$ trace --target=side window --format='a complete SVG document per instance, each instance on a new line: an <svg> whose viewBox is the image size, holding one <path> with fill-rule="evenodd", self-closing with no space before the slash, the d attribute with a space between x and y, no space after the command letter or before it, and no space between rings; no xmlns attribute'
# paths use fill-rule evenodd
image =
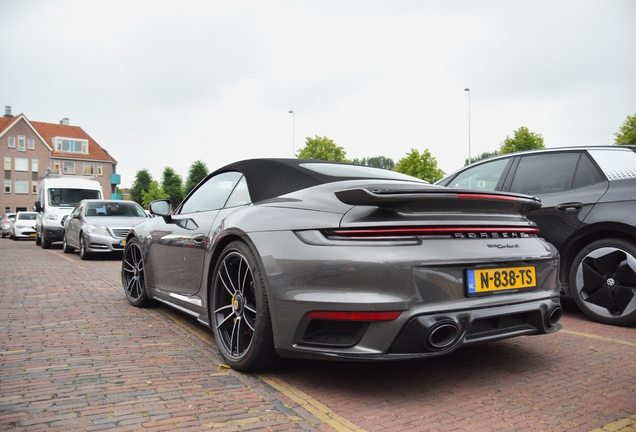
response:
<svg viewBox="0 0 636 432"><path fill-rule="evenodd" d="M237 184L225 205L226 208L235 207L250 204L251 200L245 177L242 177L240 181Z"/></svg>
<svg viewBox="0 0 636 432"><path fill-rule="evenodd" d="M579 152L567 152L563 153L554 153L525 156L521 158L511 186L511 192L529 195L538 195L569 190L574 173L580 154Z"/></svg>
<svg viewBox="0 0 636 432"><path fill-rule="evenodd" d="M210 178L204 183L183 203L179 213L182 214L191 213L214 210L223 208L230 195L242 176L239 172L234 171L222 173Z"/></svg>
<svg viewBox="0 0 636 432"><path fill-rule="evenodd" d="M603 174L598 169L590 159L587 154L583 153L581 157L576 171L572 188L575 189L605 181Z"/></svg>
<svg viewBox="0 0 636 432"><path fill-rule="evenodd" d="M467 169L458 175L447 187L455 189L463 189L487 191L494 191L510 159L507 158L481 164L471 168Z"/></svg>

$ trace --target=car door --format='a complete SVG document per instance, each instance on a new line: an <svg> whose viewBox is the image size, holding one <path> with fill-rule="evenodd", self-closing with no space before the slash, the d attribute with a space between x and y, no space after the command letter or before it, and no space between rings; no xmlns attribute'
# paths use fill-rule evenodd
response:
<svg viewBox="0 0 636 432"><path fill-rule="evenodd" d="M151 233L150 249L149 256L151 257L154 277L154 283L156 287L171 292L187 295L196 294L200 289L206 254L209 248L211 232L214 232L216 218L219 212L225 205L230 195L243 175L238 172L232 171L219 174L211 177L197 187L184 201L174 214L169 222L161 221Z"/></svg>
<svg viewBox="0 0 636 432"><path fill-rule="evenodd" d="M581 224L587 215L607 190L609 183L596 165L584 151L564 151L522 155L517 157L511 169L511 173L504 186L505 191L535 196L541 199L542 207L529 213L528 217L538 224L542 236L552 243L559 249Z"/></svg>
<svg viewBox="0 0 636 432"><path fill-rule="evenodd" d="M79 233L81 230L81 216L83 213L85 207L84 203L80 203L72 212L68 217L68 219L65 224L66 235L67 239L67 243L71 246L75 247L79 247Z"/></svg>

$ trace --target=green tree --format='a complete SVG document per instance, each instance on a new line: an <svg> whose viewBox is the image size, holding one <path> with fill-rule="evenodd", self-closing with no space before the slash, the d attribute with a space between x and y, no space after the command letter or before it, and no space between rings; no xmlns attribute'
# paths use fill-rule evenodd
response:
<svg viewBox="0 0 636 432"><path fill-rule="evenodd" d="M147 209L150 203L155 200L162 199L167 199L171 197L159 186L158 182L153 180L150 184L148 191L144 191L142 194L142 206Z"/></svg>
<svg viewBox="0 0 636 432"><path fill-rule="evenodd" d="M146 168L141 170L137 171L134 181L130 189L130 195L131 199L141 205L143 204L143 192L147 192L153 179L150 173Z"/></svg>
<svg viewBox="0 0 636 432"><path fill-rule="evenodd" d="M300 159L307 159L331 161L347 162L345 150L341 147L336 145L333 140L329 139L325 136L319 138L316 134L315 138L311 138L307 137L305 147L299 150L296 156Z"/></svg>
<svg viewBox="0 0 636 432"><path fill-rule="evenodd" d="M208 175L209 171L207 166L202 160L197 160L190 166L188 175L185 186L184 197L202 180Z"/></svg>
<svg viewBox="0 0 636 432"><path fill-rule="evenodd" d="M182 177L178 174L170 167L165 167L163 172L161 188L167 193L172 201L174 207L176 207L182 202L183 198L183 182Z"/></svg>
<svg viewBox="0 0 636 432"><path fill-rule="evenodd" d="M444 177L445 173L444 171L438 168L436 159L432 157L428 149L424 150L421 154L417 149L411 149L411 152L404 158L398 161L397 165L395 166L394 171L410 175L424 180L433 183Z"/></svg>
<svg viewBox="0 0 636 432"><path fill-rule="evenodd" d="M628 116L620 128L618 132L615 133L615 145L636 145L636 112L633 116Z"/></svg>
<svg viewBox="0 0 636 432"><path fill-rule="evenodd" d="M491 152L485 152L478 156L470 158L470 164L471 164L475 162L487 159L498 156L500 154L498 150L495 150ZM465 166L469 165L469 163L468 159L465 159Z"/></svg>
<svg viewBox="0 0 636 432"><path fill-rule="evenodd" d="M521 126L514 134L512 139L508 135L501 145L499 151L501 155L521 151L545 148L543 137L539 134L529 131L527 127Z"/></svg>
<svg viewBox="0 0 636 432"><path fill-rule="evenodd" d="M383 156L378 156L376 157L364 158L360 160L356 158L352 160L352 163L358 165L370 166L389 170L393 170L395 166L395 162L391 159Z"/></svg>

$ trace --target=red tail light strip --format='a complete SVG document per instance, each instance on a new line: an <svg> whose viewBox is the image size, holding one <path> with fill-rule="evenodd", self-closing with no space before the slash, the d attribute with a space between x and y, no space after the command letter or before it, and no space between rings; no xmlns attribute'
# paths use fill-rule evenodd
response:
<svg viewBox="0 0 636 432"><path fill-rule="evenodd" d="M313 319L349 321L391 321L396 319L400 316L401 312L397 311L385 312L350 312L328 311L315 311L307 314L304 318Z"/></svg>
<svg viewBox="0 0 636 432"><path fill-rule="evenodd" d="M497 195L479 194L463 194L461 193L456 195L458 198L479 199L488 199L513 201L517 201L518 199L517 197Z"/></svg>
<svg viewBox="0 0 636 432"><path fill-rule="evenodd" d="M507 233L530 234L536 234L539 232L538 228L530 227L504 228L468 227L423 227L421 228L385 228L371 229L349 230L337 230L329 231L330 235L349 237L375 237L398 236L428 236L444 234L466 234L479 232L480 233Z"/></svg>

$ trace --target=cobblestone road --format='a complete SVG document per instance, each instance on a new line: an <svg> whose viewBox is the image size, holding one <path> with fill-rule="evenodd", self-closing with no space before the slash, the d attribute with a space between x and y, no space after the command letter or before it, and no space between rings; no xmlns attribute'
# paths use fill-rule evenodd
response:
<svg viewBox="0 0 636 432"><path fill-rule="evenodd" d="M288 368L260 374L244 374L225 368L210 332L189 317L160 306L140 310L128 305L119 285L119 259L80 261L78 254L64 255L59 247L44 251L29 241L0 240L0 430L44 430L77 431L116 430L228 430L386 431L463 430L488 431L511 430L636 431L636 328L619 328L593 323L567 304L561 332L553 335L520 338L464 349L440 358L404 362L361 363L298 362Z"/></svg>

